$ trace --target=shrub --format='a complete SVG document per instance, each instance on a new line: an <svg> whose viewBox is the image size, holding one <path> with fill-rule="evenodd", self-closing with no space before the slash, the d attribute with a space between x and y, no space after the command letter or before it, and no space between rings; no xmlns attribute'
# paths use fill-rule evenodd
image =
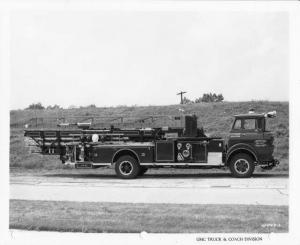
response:
<svg viewBox="0 0 300 245"><path fill-rule="evenodd" d="M63 108L56 104L52 106L51 105L47 106L47 109L53 110L57 109L61 109Z"/></svg>
<svg viewBox="0 0 300 245"><path fill-rule="evenodd" d="M33 103L26 108L26 109L30 109L28 110L32 109L36 109L41 110L46 108L43 106L42 105L39 101L38 103Z"/></svg>
<svg viewBox="0 0 300 245"><path fill-rule="evenodd" d="M195 103L206 102L206 103L213 102L221 102L225 99L224 98L222 94L218 94L218 95L215 93L204 93L203 96L195 100Z"/></svg>

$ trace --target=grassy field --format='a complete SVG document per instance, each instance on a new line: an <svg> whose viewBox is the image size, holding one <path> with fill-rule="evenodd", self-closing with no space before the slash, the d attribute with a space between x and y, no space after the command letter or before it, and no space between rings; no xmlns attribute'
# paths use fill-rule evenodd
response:
<svg viewBox="0 0 300 245"><path fill-rule="evenodd" d="M133 233L144 231L154 233L253 233L288 232L288 206L239 205L197 205L161 204L134 204L102 203L80 202L44 201L10 200L10 229L17 229L57 231L84 232L120 232L124 233L128 232Z"/></svg>
<svg viewBox="0 0 300 245"><path fill-rule="evenodd" d="M281 171L288 172L289 167L288 163L289 141L289 106L288 102L252 101L248 102L201 103L199 104L183 105L157 106L136 106L128 107L124 106L83 109L38 110L37 111L27 110L14 110L10 112L10 124L11 128L10 137L10 166L16 168L29 168L33 169L42 168L46 169L63 168L56 156L53 157L30 154L24 144L23 131L23 127L26 123L35 125L37 121L38 126L53 127L58 121L52 118L64 117L72 121L80 121L86 118L95 116L110 117L130 117L132 121L125 121L126 125L135 127L146 126L180 126L181 122L175 121L168 117L160 117L153 120L145 120L144 123L137 121L137 118L145 118L154 115L158 116L171 115L180 115L179 109L183 109L185 114L194 113L198 116L198 127L203 127L206 133L212 136L220 136L226 138L233 120L233 115L241 113L246 113L250 108L254 108L258 112L277 111L277 117L268 121L268 129L274 132L275 138L275 150L274 154L281 162L280 166L271 171ZM98 119L94 122L101 126L107 126L112 123L118 125L118 120L110 122L106 119ZM35 117L44 118L44 120L39 119L38 121L30 120Z"/></svg>

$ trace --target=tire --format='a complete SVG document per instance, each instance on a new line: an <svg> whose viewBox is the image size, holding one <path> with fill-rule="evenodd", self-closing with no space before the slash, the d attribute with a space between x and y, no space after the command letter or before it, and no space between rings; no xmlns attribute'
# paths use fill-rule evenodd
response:
<svg viewBox="0 0 300 245"><path fill-rule="evenodd" d="M255 167L254 161L252 157L249 155L244 153L240 153L236 155L232 157L232 158L230 161L229 166L232 176L239 178L247 178L251 177L254 171Z"/></svg>
<svg viewBox="0 0 300 245"><path fill-rule="evenodd" d="M140 167L139 176L142 176L147 172L148 168L147 168L143 166Z"/></svg>
<svg viewBox="0 0 300 245"><path fill-rule="evenodd" d="M115 165L115 171L118 177L125 179L132 179L137 177L140 171L140 166L135 158L134 158L130 156L126 155L127 156L123 156L118 159Z"/></svg>

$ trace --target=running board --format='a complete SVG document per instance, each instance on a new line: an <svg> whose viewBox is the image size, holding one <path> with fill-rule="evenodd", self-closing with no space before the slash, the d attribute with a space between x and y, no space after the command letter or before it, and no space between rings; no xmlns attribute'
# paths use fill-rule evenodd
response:
<svg viewBox="0 0 300 245"><path fill-rule="evenodd" d="M208 163L190 162L179 163L177 162L164 162L160 163L156 162L151 162L149 163L140 163L141 166L168 166L172 167L181 166L188 166L186 167L193 166L199 166L216 167L224 167L225 165L225 163ZM113 164L109 163L91 163L93 167L98 166L113 166Z"/></svg>
<svg viewBox="0 0 300 245"><path fill-rule="evenodd" d="M196 162L180 163L176 162L166 163L160 163L154 162L156 163L140 163L141 166L172 166L170 167L175 166L210 166L208 167L217 166L225 166L225 164L224 163L214 164L202 163Z"/></svg>
<svg viewBox="0 0 300 245"><path fill-rule="evenodd" d="M93 168L93 164L89 163L76 163L75 166L76 169L89 169Z"/></svg>

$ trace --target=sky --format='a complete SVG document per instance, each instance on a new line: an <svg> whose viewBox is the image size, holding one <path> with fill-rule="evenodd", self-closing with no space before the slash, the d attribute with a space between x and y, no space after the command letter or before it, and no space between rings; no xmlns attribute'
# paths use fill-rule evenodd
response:
<svg viewBox="0 0 300 245"><path fill-rule="evenodd" d="M179 103L179 98L176 94L180 91L187 91L186 97L193 100L209 92L222 93L226 101L270 100L275 101L288 101L289 67L289 29L288 14L284 12L274 12L218 11L214 12L184 11L140 11L99 10L95 11L39 11L14 12L11 17L11 35L10 39L11 63L11 84L10 105L11 109L22 109L32 103L41 102L44 106L56 104L65 107L72 105L81 106L92 104L99 106L138 105L165 105Z"/></svg>

